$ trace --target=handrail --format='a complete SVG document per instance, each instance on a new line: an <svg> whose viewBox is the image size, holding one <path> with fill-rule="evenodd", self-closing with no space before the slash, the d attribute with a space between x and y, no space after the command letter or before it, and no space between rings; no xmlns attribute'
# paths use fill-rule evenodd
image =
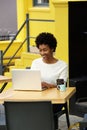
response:
<svg viewBox="0 0 87 130"><path fill-rule="evenodd" d="M3 58L2 53L3 53L1 49L0 51L0 75L4 74L3 73L3 59L2 56Z"/></svg>
<svg viewBox="0 0 87 130"><path fill-rule="evenodd" d="M28 19L31 21L36 21L47 22L54 22L56 20L52 20L42 19Z"/></svg>
<svg viewBox="0 0 87 130"><path fill-rule="evenodd" d="M27 41L27 52L30 52L30 46L29 35L30 35L29 32L29 14L26 14L26 29Z"/></svg>
<svg viewBox="0 0 87 130"><path fill-rule="evenodd" d="M8 66L9 66L10 63L13 59L17 53L21 48L26 41L27 39L27 49L28 47L27 51L29 52L29 14L26 14L26 19L22 25L19 29L16 34L13 38L10 43L4 51L3 53L1 49L0 53L1 51L0 62L0 74L4 75L3 74L4 72L7 67ZM18 35L21 31L26 24L26 28L27 32L26 30L26 36L27 36L20 46L19 47L14 54L10 59L7 64L7 65L3 66L3 58L6 53L11 46Z"/></svg>
<svg viewBox="0 0 87 130"><path fill-rule="evenodd" d="M14 54L10 59L6 66L3 68L6 69L7 67L10 63L17 53L21 48L27 39L28 38L25 38L21 45L19 47Z"/></svg>
<svg viewBox="0 0 87 130"><path fill-rule="evenodd" d="M15 36L13 38L10 43L7 47L3 53L3 57L9 48L13 43L16 38L25 25L29 20L27 17L26 19L20 28L17 32ZM27 15L28 17L28 14ZM27 33L28 33L28 32L27 31Z"/></svg>

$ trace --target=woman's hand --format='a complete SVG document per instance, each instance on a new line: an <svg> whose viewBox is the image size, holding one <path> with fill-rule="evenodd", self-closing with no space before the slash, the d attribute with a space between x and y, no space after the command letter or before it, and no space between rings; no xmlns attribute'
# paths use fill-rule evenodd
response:
<svg viewBox="0 0 87 130"><path fill-rule="evenodd" d="M47 83L48 82L43 82L41 83L42 87L53 88L58 87L56 85Z"/></svg>

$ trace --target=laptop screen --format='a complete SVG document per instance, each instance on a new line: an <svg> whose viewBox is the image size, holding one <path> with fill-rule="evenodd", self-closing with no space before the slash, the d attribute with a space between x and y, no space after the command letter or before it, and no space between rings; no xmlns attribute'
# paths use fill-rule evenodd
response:
<svg viewBox="0 0 87 130"><path fill-rule="evenodd" d="M14 90L41 90L42 89L41 84L41 75L40 71L36 70L26 69L12 69L12 86Z"/></svg>

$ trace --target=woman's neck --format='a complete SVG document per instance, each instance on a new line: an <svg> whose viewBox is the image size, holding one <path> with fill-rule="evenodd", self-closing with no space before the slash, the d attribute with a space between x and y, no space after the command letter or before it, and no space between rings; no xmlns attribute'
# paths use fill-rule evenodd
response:
<svg viewBox="0 0 87 130"><path fill-rule="evenodd" d="M43 59L43 62L48 64L52 64L57 62L59 60L53 57L52 57L48 59Z"/></svg>

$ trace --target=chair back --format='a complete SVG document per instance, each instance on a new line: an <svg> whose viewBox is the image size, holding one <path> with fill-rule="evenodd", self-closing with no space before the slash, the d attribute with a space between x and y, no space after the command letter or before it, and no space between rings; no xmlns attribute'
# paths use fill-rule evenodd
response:
<svg viewBox="0 0 87 130"><path fill-rule="evenodd" d="M38 101L28 102L9 102L11 101L7 102L8 101L4 102L5 110L5 114L6 122L7 130L54 130L54 120L53 116L52 105L50 101L40 101L36 102Z"/></svg>

